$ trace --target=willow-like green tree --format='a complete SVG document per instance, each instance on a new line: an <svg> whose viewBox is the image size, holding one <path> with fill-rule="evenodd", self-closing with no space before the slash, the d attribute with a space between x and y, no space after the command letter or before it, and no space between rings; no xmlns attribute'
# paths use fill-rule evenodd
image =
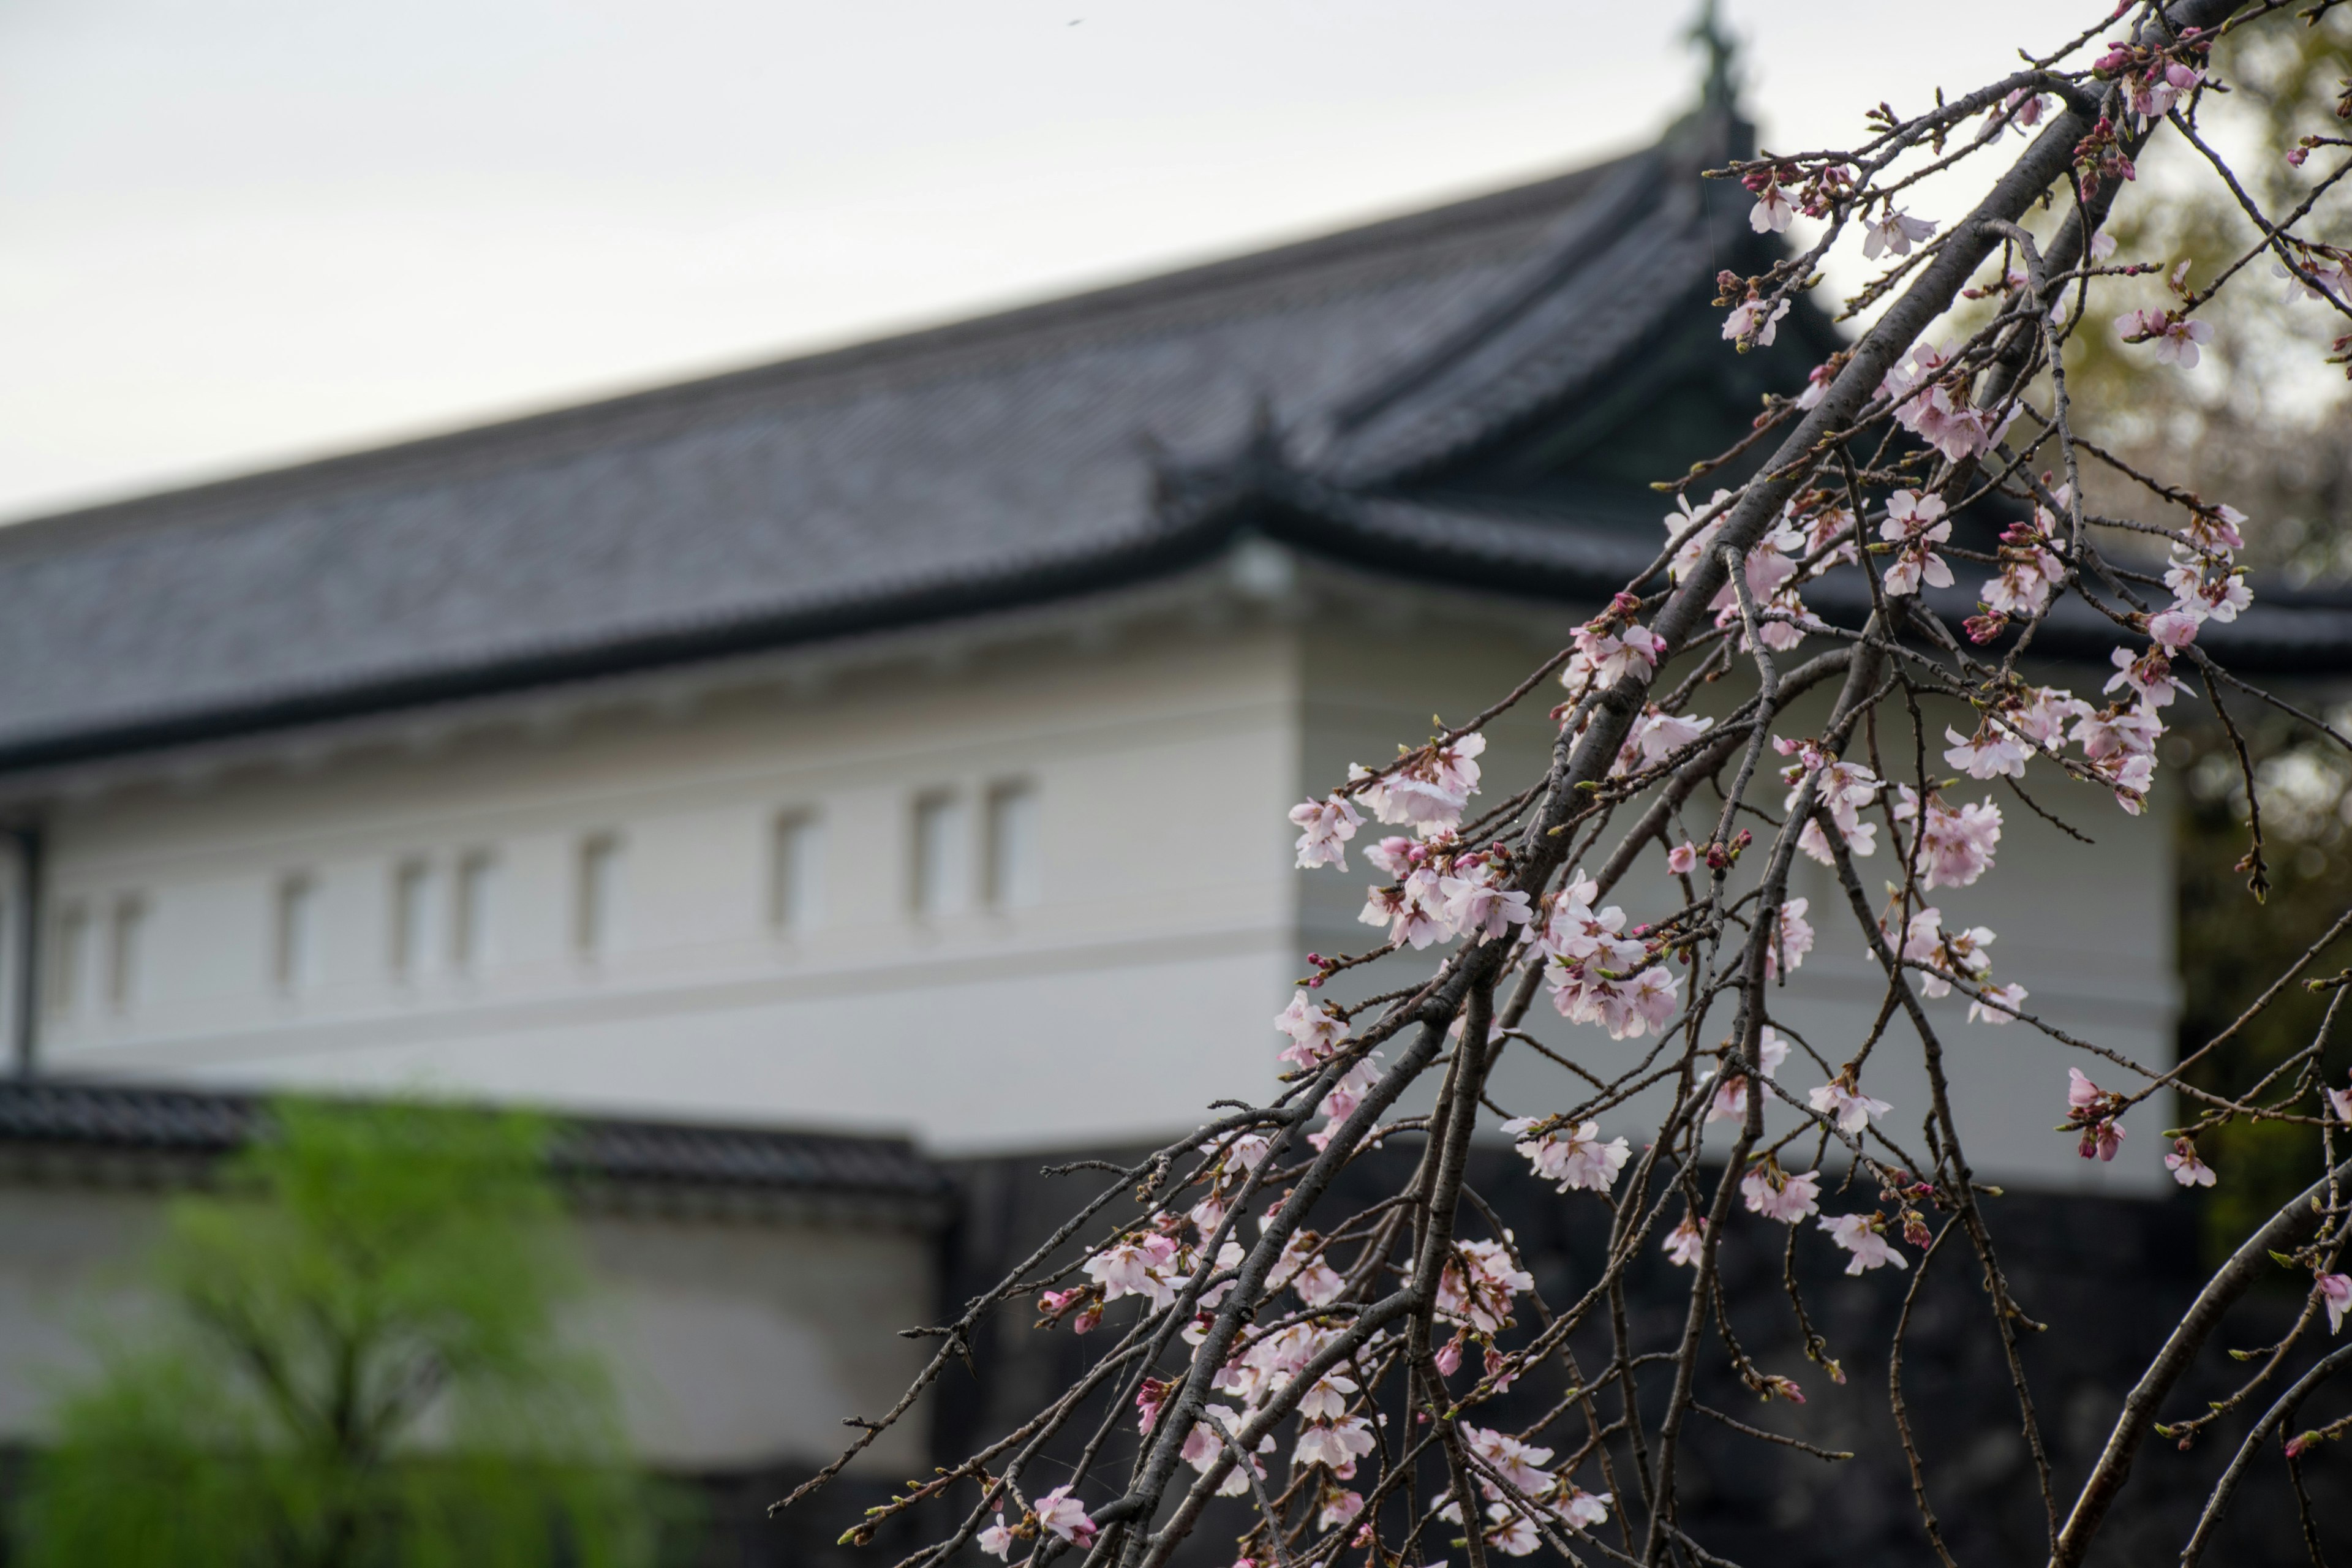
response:
<svg viewBox="0 0 2352 1568"><path fill-rule="evenodd" d="M609 1380L559 1331L559 1311L583 1287L545 1163L548 1127L531 1119L409 1105L332 1106L288 1101L274 1106L261 1135L226 1166L215 1192L175 1200L152 1263L153 1310L110 1331L94 1375L61 1401L57 1442L37 1465L17 1526L18 1550L33 1568L416 1568L567 1563L595 1568L646 1561L652 1539L646 1491L624 1466Z"/></svg>

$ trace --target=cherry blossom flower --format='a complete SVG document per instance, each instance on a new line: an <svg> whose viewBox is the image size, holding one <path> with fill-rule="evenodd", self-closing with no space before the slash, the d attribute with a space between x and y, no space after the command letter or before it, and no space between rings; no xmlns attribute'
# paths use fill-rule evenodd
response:
<svg viewBox="0 0 2352 1568"><path fill-rule="evenodd" d="M2050 100L2046 95L2026 89L2019 89L2005 97L1998 112L2006 116L2008 125L2020 132L2038 124L2049 107Z"/></svg>
<svg viewBox="0 0 2352 1568"><path fill-rule="evenodd" d="M1580 1533L1591 1527L1605 1523L1608 1518L1608 1506L1613 1500L1613 1493L1588 1493L1573 1483L1563 1481L1563 1494L1554 1505L1556 1514L1573 1530Z"/></svg>
<svg viewBox="0 0 2352 1568"><path fill-rule="evenodd" d="M1775 341L1778 322L1789 313L1790 301L1782 300L1770 307L1763 298L1746 300L1731 310L1725 321L1721 334L1724 340L1737 342L1743 348L1751 346L1770 347Z"/></svg>
<svg viewBox="0 0 2352 1568"><path fill-rule="evenodd" d="M2225 504L2195 511L2183 530L2190 542L2200 548L2211 552L2234 552L2243 548L2242 524L2248 521L2246 515L2231 506Z"/></svg>
<svg viewBox="0 0 2352 1568"><path fill-rule="evenodd" d="M1290 809L1288 819L1303 830L1297 845L1297 866L1303 870L1331 864L1342 870L1346 869L1345 846L1364 819L1350 801L1337 796L1319 801L1310 800Z"/></svg>
<svg viewBox="0 0 2352 1568"><path fill-rule="evenodd" d="M2172 311L2148 309L2128 311L2116 319L2116 326L2126 342L2155 342L2157 362L2191 369L2200 362L2200 345L2211 341L2214 329L2203 321L2181 318Z"/></svg>
<svg viewBox="0 0 2352 1568"><path fill-rule="evenodd" d="M1637 671L1645 676L1654 669L1664 648L1661 640L1648 628L1635 624L1615 631L1599 629L1609 618L1601 621L1580 626L1571 634L1576 654L1561 677L1562 684L1577 690L1589 680L1603 686L1613 685L1626 675Z"/></svg>
<svg viewBox="0 0 2352 1568"><path fill-rule="evenodd" d="M1577 1126L1543 1131L1532 1140L1515 1143L1516 1151L1528 1159L1538 1175L1557 1182L1559 1191L1587 1190L1607 1193L1630 1157L1630 1144L1623 1136L1601 1142L1598 1122L1588 1121ZM1514 1136L1542 1125L1542 1119L1521 1118L1503 1122L1502 1131Z"/></svg>
<svg viewBox="0 0 2352 1568"><path fill-rule="evenodd" d="M1145 1297L1156 1310L1172 1303L1177 1286L1167 1275L1179 1251L1176 1242L1157 1233L1136 1238L1124 1238L1086 1260L1083 1269L1101 1286L1106 1303L1131 1295Z"/></svg>
<svg viewBox="0 0 2352 1568"><path fill-rule="evenodd" d="M2121 647L2111 650L2110 661L2118 672L2108 679L2103 689L2112 694L2119 688L2128 688L2138 699L2139 707L2151 710L2171 704L2181 687L2170 676L2170 656L2161 646L2153 646L2137 660ZM2077 716L2087 716L2093 710L2085 703Z"/></svg>
<svg viewBox="0 0 2352 1568"><path fill-rule="evenodd" d="M1277 1060L1293 1063L1301 1068L1312 1068L1331 1058L1347 1032L1347 1023L1333 1012L1315 1003L1307 990L1297 990L1288 1006L1274 1019L1275 1028L1290 1037L1292 1044L1278 1054Z"/></svg>
<svg viewBox="0 0 2352 1568"><path fill-rule="evenodd" d="M1748 1081L1744 1072L1727 1075L1714 1091L1706 1121L1709 1122L1741 1120L1746 1115ZM1759 1030L1758 1053L1763 1076L1770 1079L1790 1054L1790 1047L1769 1025ZM1715 1077L1712 1068L1698 1080L1703 1084Z"/></svg>
<svg viewBox="0 0 2352 1568"><path fill-rule="evenodd" d="M1465 1423L1460 1429L1466 1447L1513 1487L1531 1496L1550 1487L1553 1479L1540 1468L1550 1460L1554 1450L1525 1443L1499 1431L1477 1427ZM1480 1485L1490 1498L1500 1498L1502 1492L1482 1478Z"/></svg>
<svg viewBox="0 0 2352 1568"><path fill-rule="evenodd" d="M1775 181L1765 185L1757 195L1757 201L1749 216L1752 229L1759 234L1786 232L1793 218L1796 210L1782 187Z"/></svg>
<svg viewBox="0 0 2352 1568"><path fill-rule="evenodd" d="M1361 1494L1343 1489L1331 1489L1324 1493L1317 1521L1317 1528L1327 1531L1351 1522L1362 1510L1365 1505Z"/></svg>
<svg viewBox="0 0 2352 1568"><path fill-rule="evenodd" d="M2193 1141L2186 1137L2175 1139L2174 1152L2165 1156L2165 1163L2171 1172L2177 1183L2183 1186L2213 1186L2217 1179L2215 1172L2200 1158Z"/></svg>
<svg viewBox="0 0 2352 1568"><path fill-rule="evenodd" d="M1321 1238L1314 1231L1302 1230L1292 1237L1267 1276L1267 1289L1279 1289L1287 1284L1309 1308L1319 1308L1337 1299L1345 1283L1340 1275L1331 1268L1321 1255Z"/></svg>
<svg viewBox="0 0 2352 1568"><path fill-rule="evenodd" d="M2327 1102L2338 1120L2352 1124L2352 1089L2326 1089L2324 1093Z"/></svg>
<svg viewBox="0 0 2352 1568"><path fill-rule="evenodd" d="M1496 1503L1487 1506L1486 1512L1495 1524L1486 1532L1485 1541L1493 1549L1507 1556L1521 1557L1533 1553L1540 1543L1539 1534L1531 1520L1505 1504Z"/></svg>
<svg viewBox="0 0 2352 1568"><path fill-rule="evenodd" d="M1687 495L1677 497L1678 510L1665 514L1664 521L1673 550L1669 566L1669 580L1679 583L1696 570L1721 526L1730 492L1718 489L1703 509L1694 510Z"/></svg>
<svg viewBox="0 0 2352 1568"><path fill-rule="evenodd" d="M1501 867L1492 859L1465 857L1456 866L1470 874L1444 877L1440 881L1445 923L1454 931L1481 942L1503 938L1512 926L1528 924L1533 914L1527 892L1504 888L1500 883ZM1464 862L1476 858L1475 867Z"/></svg>
<svg viewBox="0 0 2352 1568"><path fill-rule="evenodd" d="M2065 1126L2083 1130L2079 1152L2082 1158L2111 1163L2126 1133L2116 1117L2122 1107L2122 1097L2102 1090L2078 1068L2070 1068L2069 1114Z"/></svg>
<svg viewBox="0 0 2352 1568"><path fill-rule="evenodd" d="M1465 1323L1480 1332L1490 1334L1511 1322L1511 1303L1516 1296L1534 1288L1533 1276L1517 1268L1505 1243L1490 1241L1459 1241L1441 1272L1436 1304L1438 1312L1452 1321Z"/></svg>
<svg viewBox="0 0 2352 1568"><path fill-rule="evenodd" d="M1705 1220L1686 1213L1684 1219L1664 1239L1662 1247L1673 1263L1681 1267L1696 1267L1703 1252Z"/></svg>
<svg viewBox="0 0 2352 1568"><path fill-rule="evenodd" d="M1741 1193L1748 1211L1790 1226L1818 1210L1818 1173L1810 1172L1790 1174L1782 1172L1776 1163L1769 1159L1751 1168L1742 1179Z"/></svg>
<svg viewBox="0 0 2352 1568"><path fill-rule="evenodd" d="M2063 746L2067 722L2090 714L2092 706L2063 689L2039 687L2031 689L2028 700L2006 712L2005 719L2011 727L2054 756Z"/></svg>
<svg viewBox="0 0 2352 1568"><path fill-rule="evenodd" d="M1887 517L1879 529L1881 539L1898 544L1895 562L1884 574L1883 583L1888 595L1899 596L1916 593L1923 582L1931 586L1949 586L1955 581L1948 563L1930 547L1949 538L1951 524L1945 517L1945 504L1940 497L1900 489L1889 496Z"/></svg>
<svg viewBox="0 0 2352 1568"><path fill-rule="evenodd" d="M2125 87L2129 110L2141 122L2163 118L2181 97L2191 90L2204 79L2200 71L2179 62L2160 60L2151 65L2145 75L2126 78Z"/></svg>
<svg viewBox="0 0 2352 1568"><path fill-rule="evenodd" d="M1830 363L1816 365L1809 374L1807 386L1795 401L1799 409L1810 409L1817 405L1825 395L1835 377L1835 371Z"/></svg>
<svg viewBox="0 0 2352 1568"><path fill-rule="evenodd" d="M1360 1416L1330 1425L1312 1424L1301 1427L1293 1453L1292 1463L1300 1468L1321 1466L1344 1478L1352 1476L1356 1459L1372 1453L1378 1444L1368 1419Z"/></svg>
<svg viewBox="0 0 2352 1568"><path fill-rule="evenodd" d="M2001 615L2037 616L2046 607L2054 590L2063 581L2064 565L2048 546L2056 520L2037 506L2033 523L2013 523L2002 531L2001 574L1987 580L1979 592L1980 602L1990 610ZM2061 507L2067 504L2069 487L2061 486L2056 493Z"/></svg>
<svg viewBox="0 0 2352 1568"><path fill-rule="evenodd" d="M1815 930L1805 917L1810 908L1810 899L1797 898L1785 900L1778 911L1776 938L1765 950L1765 969L1768 981L1779 977L1784 959L1788 971L1792 972L1801 967L1804 958L1812 950L1815 941Z"/></svg>
<svg viewBox="0 0 2352 1568"><path fill-rule="evenodd" d="M2020 984L2012 982L1997 987L1983 987L1979 996L1971 1000L1968 1015L1970 1023L1980 1021L1990 1026L2000 1026L2012 1023L2030 993Z"/></svg>
<svg viewBox="0 0 2352 1568"><path fill-rule="evenodd" d="M1633 728L1632 739L1639 747L1643 762L1650 766L1659 763L1676 750L1697 739L1714 725L1710 717L1664 714L1652 708Z"/></svg>
<svg viewBox="0 0 2352 1568"><path fill-rule="evenodd" d="M1795 754L1799 760L1782 770L1781 776L1790 786L1781 809L1794 810L1807 774L1817 774L1816 794L1852 855L1862 858L1874 854L1876 824L1861 822L1859 811L1875 800L1882 784L1869 769L1859 764L1832 760L1811 742L1775 738L1773 745L1783 755ZM1799 848L1823 865L1834 865L1834 858L1816 822L1808 819L1799 839Z"/></svg>
<svg viewBox="0 0 2352 1568"><path fill-rule="evenodd" d="M1809 1102L1813 1110L1830 1117L1840 1131L1852 1135L1863 1132L1872 1117L1884 1115L1892 1109L1891 1103L1862 1095L1849 1079L1843 1078L1809 1090Z"/></svg>
<svg viewBox="0 0 2352 1568"><path fill-rule="evenodd" d="M1009 1562L1009 1554L1014 1537L1014 1531L1006 1525L1003 1514L1000 1510L995 1517L995 1523L981 1531L976 1539L977 1545L982 1552Z"/></svg>
<svg viewBox="0 0 2352 1568"><path fill-rule="evenodd" d="M1909 254L1914 243L1925 240L1935 233L1936 226L1933 221L1910 217L1901 209L1889 206L1876 217L1864 219L1864 253L1866 258L1875 258L1884 252L1898 256Z"/></svg>
<svg viewBox="0 0 2352 1568"><path fill-rule="evenodd" d="M1083 1547L1092 1544L1097 1528L1081 1505L1071 1495L1071 1487L1062 1487L1053 1489L1038 1500L1034 1510L1039 1526L1066 1542Z"/></svg>
<svg viewBox="0 0 2352 1568"><path fill-rule="evenodd" d="M1945 738L1953 744L1944 752L1945 761L1974 778L1984 780L2005 774L2022 779L2032 750L2023 740L1989 720L1982 722L1973 736L1965 736L1948 725Z"/></svg>
<svg viewBox="0 0 2352 1568"><path fill-rule="evenodd" d="M1639 1037L1653 1030L1661 1034L1679 1008L1679 978L1663 965L1652 965L1634 976L1629 986L1613 992L1602 1002L1603 1022L1612 1038Z"/></svg>
<svg viewBox="0 0 2352 1568"><path fill-rule="evenodd" d="M2147 628L2152 640L2168 654L2177 653L2195 639L2202 618L2200 614L2177 606L2158 613L2149 617Z"/></svg>
<svg viewBox="0 0 2352 1568"><path fill-rule="evenodd" d="M2329 1318L2331 1335L2338 1331L2347 1310L2352 1310L2352 1276L2336 1273L2319 1276L2316 1284Z"/></svg>
<svg viewBox="0 0 2352 1568"><path fill-rule="evenodd" d="M1833 1242L1852 1255L1845 1272L1853 1277L1885 1265L1906 1269L1908 1265L1903 1255L1886 1241L1882 1232L1883 1219L1876 1213L1820 1217L1819 1227L1830 1234Z"/></svg>
<svg viewBox="0 0 2352 1568"><path fill-rule="evenodd" d="M1383 824L1412 824L1426 837L1457 824L1470 796L1477 793L1480 778L1479 757L1486 747L1484 735L1473 732L1444 746L1425 747L1386 775L1362 787L1360 796Z"/></svg>
<svg viewBox="0 0 2352 1568"><path fill-rule="evenodd" d="M1940 886L1969 887L1992 866L2003 823L2000 808L1989 798L1955 808L1947 805L1940 795L1931 793L1927 798L1926 821L1918 832L1917 847L1924 863L1925 886L1931 889ZM1898 798L1893 816L1899 824L1908 824L1918 816L1917 795L1907 785L1897 785ZM1903 848L1910 850L1912 831L1905 828Z"/></svg>
<svg viewBox="0 0 2352 1568"><path fill-rule="evenodd" d="M1687 875L1698 865L1699 854L1695 845L1687 840L1668 851L1667 863L1670 873L1678 876Z"/></svg>

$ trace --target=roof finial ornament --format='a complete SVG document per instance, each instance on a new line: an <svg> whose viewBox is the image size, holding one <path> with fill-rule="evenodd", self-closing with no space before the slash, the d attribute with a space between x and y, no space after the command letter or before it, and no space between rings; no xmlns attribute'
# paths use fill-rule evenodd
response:
<svg viewBox="0 0 2352 1568"><path fill-rule="evenodd" d="M1718 13L1718 0L1700 0L1697 14L1685 36L1690 42L1706 51L1707 62L1702 100L1703 108L1727 110L1732 105L1734 91L1733 63L1736 51L1735 42L1723 28Z"/></svg>

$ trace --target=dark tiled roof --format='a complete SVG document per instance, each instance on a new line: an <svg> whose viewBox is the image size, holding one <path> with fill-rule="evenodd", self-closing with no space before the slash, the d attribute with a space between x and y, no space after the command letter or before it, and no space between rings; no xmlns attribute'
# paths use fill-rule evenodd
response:
<svg viewBox="0 0 2352 1568"><path fill-rule="evenodd" d="M1671 426L1641 411L1665 372L1790 384L1830 345L1818 316L1792 315L1778 349L1732 366L1704 303L1717 268L1757 259L1739 191L1695 177L1746 133L1735 120L1703 113L1653 148L1592 169L1312 241L967 323L540 416L0 530L0 770L911 623L1128 582L1208 556L1244 526L1402 574L1549 596L1602 596L1656 548L1656 510L1639 483L1549 489L1528 508L1438 498L1475 461L1552 429ZM2273 667L2352 663L2352 605L2325 600L2291 615L2271 603L2212 637Z"/></svg>
<svg viewBox="0 0 2352 1568"><path fill-rule="evenodd" d="M929 1206L943 1205L950 1190L943 1173L903 1140L681 1123L569 1118L560 1121L551 1163L564 1176L630 1187L728 1189L754 1193L908 1200ZM236 1150L267 1123L267 1102L242 1095L44 1080L0 1082L0 1153L36 1152L173 1156L205 1161Z"/></svg>

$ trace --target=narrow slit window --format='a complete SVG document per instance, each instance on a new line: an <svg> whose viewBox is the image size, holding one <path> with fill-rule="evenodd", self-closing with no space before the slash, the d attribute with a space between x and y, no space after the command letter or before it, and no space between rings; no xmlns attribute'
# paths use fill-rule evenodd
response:
<svg viewBox="0 0 2352 1568"><path fill-rule="evenodd" d="M915 804L913 822L913 878L911 889L915 911L928 919L959 912L965 905L967 853L962 804L951 793L939 792L920 796Z"/></svg>
<svg viewBox="0 0 2352 1568"><path fill-rule="evenodd" d="M992 786L988 798L985 869L985 895L990 907L1000 910L1024 908L1036 904L1041 897L1036 790L1026 782L1009 782Z"/></svg>
<svg viewBox="0 0 2352 1568"><path fill-rule="evenodd" d="M575 911L575 945L582 954L593 957L607 955L617 948L624 849L617 836L599 833L583 840L580 849Z"/></svg>
<svg viewBox="0 0 2352 1568"><path fill-rule="evenodd" d="M802 931L816 926L822 915L824 839L822 821L812 812L795 811L782 815L775 822L772 845L771 921L781 931Z"/></svg>
<svg viewBox="0 0 2352 1568"><path fill-rule="evenodd" d="M392 920L392 965L395 974L404 980L416 978L431 966L436 945L434 939L435 910L433 868L425 859L412 859L399 865L394 873Z"/></svg>
<svg viewBox="0 0 2352 1568"><path fill-rule="evenodd" d="M48 1001L50 1011L67 1016L78 1011L82 1004L83 977L87 967L89 921L87 910L78 903L67 905L60 910L55 929L55 944L49 965Z"/></svg>
<svg viewBox="0 0 2352 1568"><path fill-rule="evenodd" d="M113 908L109 933L106 974L106 990L109 1005L118 1012L127 1010L137 1001L142 981L143 941L147 910L143 900L132 895L119 899Z"/></svg>
<svg viewBox="0 0 2352 1568"><path fill-rule="evenodd" d="M456 966L463 972L478 973L493 962L495 951L498 876L498 861L488 851L475 850L461 857L457 869L451 952Z"/></svg>
<svg viewBox="0 0 2352 1568"><path fill-rule="evenodd" d="M307 875L295 875L280 880L276 897L276 927L273 959L274 977L279 988L289 993L305 989L315 983L318 967L318 893L315 881Z"/></svg>

